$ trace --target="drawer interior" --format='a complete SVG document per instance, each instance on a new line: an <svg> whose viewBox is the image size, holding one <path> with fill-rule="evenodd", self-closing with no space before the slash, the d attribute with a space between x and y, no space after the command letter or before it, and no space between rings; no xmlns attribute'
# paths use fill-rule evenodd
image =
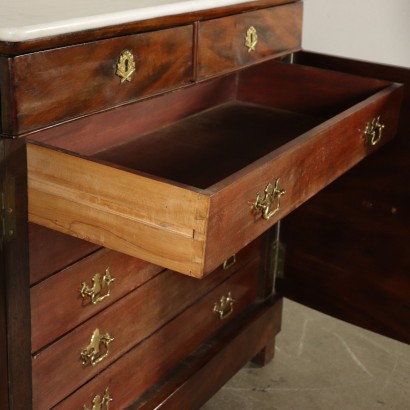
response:
<svg viewBox="0 0 410 410"><path fill-rule="evenodd" d="M124 143L106 146L91 155L95 158L119 166L149 174L165 179L203 189L208 188L329 119L387 86L386 82L306 67L275 62L268 62L218 80L197 86L198 92L195 96L195 87L172 94L172 101L167 97L165 102L167 106L159 106L161 110L178 111L173 121L164 126L154 123L141 133L130 134ZM181 101L191 100L196 104L197 99L204 99L198 111L192 113L180 112ZM216 85L224 98L215 102L210 94ZM174 117L168 113L166 117Z"/></svg>
<svg viewBox="0 0 410 410"><path fill-rule="evenodd" d="M320 123L322 118L282 110L238 100L233 100L180 120L171 125L136 138L125 144L97 153L95 157L126 167L199 188L205 189L279 147L298 135Z"/></svg>

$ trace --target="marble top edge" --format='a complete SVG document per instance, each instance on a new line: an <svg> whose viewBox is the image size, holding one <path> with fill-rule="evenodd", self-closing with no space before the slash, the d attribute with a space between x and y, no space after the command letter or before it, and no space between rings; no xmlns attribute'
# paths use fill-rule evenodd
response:
<svg viewBox="0 0 410 410"><path fill-rule="evenodd" d="M115 25L141 21L149 19L185 13L250 2L250 0L109 0L89 0L85 1L75 0L60 2L45 0L33 0L29 3L25 0L0 0L0 41L9 42L18 42L71 33L92 29L96 29Z"/></svg>

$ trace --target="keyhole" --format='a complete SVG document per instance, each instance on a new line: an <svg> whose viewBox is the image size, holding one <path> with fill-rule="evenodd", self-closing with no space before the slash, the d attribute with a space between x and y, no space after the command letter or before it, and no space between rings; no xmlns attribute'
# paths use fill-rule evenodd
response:
<svg viewBox="0 0 410 410"><path fill-rule="evenodd" d="M129 61L127 58L124 63L125 67L125 72L128 72L129 70Z"/></svg>

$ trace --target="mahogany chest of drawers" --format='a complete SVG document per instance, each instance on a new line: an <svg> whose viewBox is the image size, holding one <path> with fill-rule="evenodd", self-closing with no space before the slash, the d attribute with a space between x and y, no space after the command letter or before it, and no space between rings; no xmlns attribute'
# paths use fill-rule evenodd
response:
<svg viewBox="0 0 410 410"><path fill-rule="evenodd" d="M273 358L275 336L281 328L281 294L297 297L300 277L291 275L302 258L291 244L309 203L301 205L374 151L407 127L399 115L407 72L382 70L384 75L371 76L371 69L357 63L337 71L338 62L300 52L303 4L298 1L264 0L249 2L228 2L216 7L174 13L16 41L0 41L1 147L1 185L2 215L0 317L0 408L32 409L193 409L199 407L251 358L263 365ZM282 268L280 221L290 214L285 236L296 264L287 280ZM294 238L300 250L308 243Z"/></svg>

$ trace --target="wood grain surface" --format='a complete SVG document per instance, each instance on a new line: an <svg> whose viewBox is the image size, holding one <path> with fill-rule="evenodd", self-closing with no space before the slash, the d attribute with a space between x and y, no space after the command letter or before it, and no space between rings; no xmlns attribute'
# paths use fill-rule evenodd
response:
<svg viewBox="0 0 410 410"><path fill-rule="evenodd" d="M29 223L29 251L30 273L30 284L35 284L56 272L57 272L99 249L98 245L46 228L36 224Z"/></svg>
<svg viewBox="0 0 410 410"><path fill-rule="evenodd" d="M218 239L222 237L233 238L224 244L223 252L234 253L235 249L240 249L250 240L259 235L357 163L377 148L368 146L364 139L364 131L367 123L380 114L386 126L380 147L396 134L403 89L400 85L394 84L373 94L371 86L367 98L336 115L318 126L306 132L247 167L209 188L213 193L209 218L205 271L218 264L222 254ZM254 215L250 205L255 199L257 191L262 193L268 182L274 183L276 178L280 178L280 184L286 191L280 211L269 221L263 220L259 214ZM248 76L246 85L251 87L253 92L267 103L266 94L262 91L271 89L257 76L253 83ZM321 72L312 71L309 83L303 82L299 88L303 88L303 84L308 84L314 91L316 81L321 82ZM256 84L264 84L262 90L252 86ZM280 82L287 89L288 83ZM276 135L272 128L272 139Z"/></svg>
<svg viewBox="0 0 410 410"><path fill-rule="evenodd" d="M103 151L95 157L102 163L31 144L28 148L29 184L29 216L31 221L199 278L212 271L228 257L250 242L321 189L374 150L364 139L365 126L378 115L386 126L380 146L393 137L396 131L401 94L400 86L382 81L272 62L243 71L238 80L238 101L208 109L136 138L118 147ZM285 205L275 217L268 221L253 213L250 205L269 182L273 183L278 177L287 192L283 200ZM306 102L319 89L320 96L304 109ZM349 87L332 87L344 80ZM225 237L233 239L221 245Z"/></svg>
<svg viewBox="0 0 410 410"><path fill-rule="evenodd" d="M246 316L241 318L240 323L236 322L222 330L214 339L210 340L190 357L188 361L182 364L161 383L154 387L144 396L135 402L131 409L145 410L156 409L177 410L181 408L198 409L225 383L253 357L267 345L273 342L275 337L280 330L281 324L282 299L274 299L266 303L258 306Z"/></svg>
<svg viewBox="0 0 410 410"><path fill-rule="evenodd" d="M96 316L42 352L33 357L33 376L34 398L33 404L35 408L48 408L55 404L94 376L141 341L147 338L143 343L110 368L118 369L119 374L113 376L110 370L92 381L90 385L80 391L88 391L86 398L81 394L75 395L86 403L94 397L89 391L101 391L94 386L108 382L113 395L117 396L116 403L121 409L122 395L129 400L137 396L160 378L162 373L174 366L212 333L237 315L256 297L258 290L258 275L253 273L258 271L260 261L258 258L238 271L230 280L222 282L231 276L233 272L220 270L202 281L182 276L170 271L165 271L140 288ZM114 339L110 346L110 355L101 363L93 367L83 367L81 363L79 353L88 343L94 328L99 328L103 332L109 332ZM215 303L230 292L235 300L234 313L223 321L212 310ZM185 309L184 315L177 317L163 332L162 327ZM216 287L212 292L187 310L188 307ZM144 378L135 369L136 365L144 371ZM65 408L76 408L70 400Z"/></svg>
<svg viewBox="0 0 410 410"><path fill-rule="evenodd" d="M203 259L209 200L204 194L85 159L46 148L29 144L27 148L28 153L29 195L29 217L30 221L101 245L193 276L200 276L203 271Z"/></svg>
<svg viewBox="0 0 410 410"><path fill-rule="evenodd" d="M295 3L282 6L239 14L232 16L200 22L198 32L197 78L203 78L219 74L269 58L277 57L283 54L288 54L301 48L302 13L303 9L302 3ZM251 52L245 44L247 30L251 27L255 28L257 35L257 43Z"/></svg>
<svg viewBox="0 0 410 410"><path fill-rule="evenodd" d="M192 26L183 26L170 29L110 39L23 55L12 58L9 62L12 74L8 88L14 93L5 106L9 113L2 125L4 134L13 135L50 125L75 117L91 113L180 86L192 80L192 47L193 35ZM121 78L116 75L117 66L121 53L127 49L133 54L135 61L135 72L130 81L121 82Z"/></svg>
<svg viewBox="0 0 410 410"><path fill-rule="evenodd" d="M162 268L132 257L113 251L102 249L31 288L31 302L32 352L36 351L60 337L92 316L111 305L122 297L140 286L160 272ZM92 279L98 272L102 278L107 268L114 279L110 286L110 296L95 305L91 303L90 297L82 298L80 292L83 282L92 288ZM102 289L101 295L105 295L108 289Z"/></svg>

